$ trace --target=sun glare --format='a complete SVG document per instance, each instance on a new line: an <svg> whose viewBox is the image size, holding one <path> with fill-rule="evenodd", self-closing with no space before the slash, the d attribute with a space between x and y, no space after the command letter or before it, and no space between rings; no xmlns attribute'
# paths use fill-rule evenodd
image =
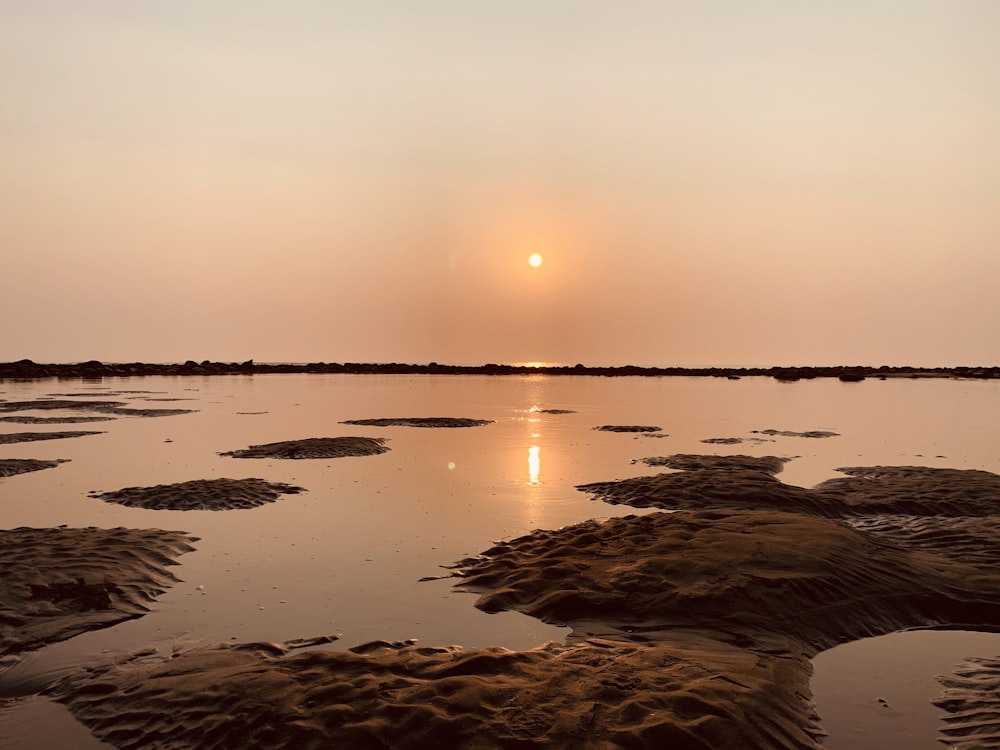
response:
<svg viewBox="0 0 1000 750"><path fill-rule="evenodd" d="M528 258L528 262L530 266L537 268L542 264L543 260L542 255L536 252L531 254Z"/></svg>

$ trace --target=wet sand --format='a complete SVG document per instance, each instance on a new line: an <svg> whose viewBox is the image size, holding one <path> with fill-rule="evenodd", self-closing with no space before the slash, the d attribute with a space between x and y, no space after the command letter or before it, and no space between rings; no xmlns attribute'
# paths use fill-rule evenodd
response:
<svg viewBox="0 0 1000 750"><path fill-rule="evenodd" d="M207 510L218 511L254 508L277 500L284 494L296 494L303 492L304 488L283 483L268 482L259 478L239 479L220 478L211 480L193 480L188 482L148 487L131 487L113 491L89 493L91 497L126 506L156 510Z"/></svg>
<svg viewBox="0 0 1000 750"><path fill-rule="evenodd" d="M101 628L145 614L151 602L177 580L169 569L180 555L191 550L196 539L180 532L151 529L41 529L19 528L0 532L0 656L14 655L94 629Z"/></svg>
<svg viewBox="0 0 1000 750"><path fill-rule="evenodd" d="M377 455L391 450L384 445L385 440L380 438L356 437L333 437L331 438L310 438L257 445L242 449L220 453L219 455L236 458L320 459L358 456Z"/></svg>
<svg viewBox="0 0 1000 750"><path fill-rule="evenodd" d="M778 480L788 456L673 454L639 460L670 472L579 486L596 500L662 511L531 532L449 566L456 588L480 595L475 605L487 612L515 611L572 629L569 639L526 651L375 642L343 652L312 650L334 639L329 634L278 643L233 643L176 649L167 655L150 648L63 674L43 694L66 705L98 737L120 748L260 747L446 748L729 748L741 750L820 747L823 731L810 694L811 656L840 643L909 628L1000 629L1000 476L984 471L902 466L847 467L842 476L805 489ZM0 532L0 667L29 650L146 613L152 601L176 581L169 569L196 539L182 532L127 529L16 529ZM250 508L304 488L257 479L202 480L97 493L93 497L153 510ZM942 680L946 735L960 748L988 747L1000 732L994 709L996 662L976 659ZM291 440L222 453L226 457L306 459L376 455L388 450L381 438L345 437ZM127 416L156 416L116 402L0 402L0 410L81 409ZM475 426L488 420L433 417L360 420L378 426ZM834 432L766 430L759 434L804 440L833 437ZM5 459L7 476L59 463ZM625 425L602 431L642 433L652 428Z"/></svg>
<svg viewBox="0 0 1000 750"><path fill-rule="evenodd" d="M533 532L453 565L457 587L480 594L476 606L488 612L514 610L573 629L569 640L524 652L377 643L348 652L294 651L291 643L205 646L159 659L143 655L68 676L47 691L103 739L121 748L224 746L394 748L761 748L818 748L823 733L810 699L810 656L839 643L910 627L1000 628L1000 544L994 512L1000 496L1000 477L986 472L900 467L851 468L846 476L809 489L781 484L774 476L784 462L774 457L663 456L662 463L685 471L581 487L604 498L672 510ZM946 681L940 705L956 716L947 722L969 747L998 731L991 711L993 662L976 662Z"/></svg>
<svg viewBox="0 0 1000 750"><path fill-rule="evenodd" d="M52 468L69 461L65 459L45 460L35 459L0 459L0 478Z"/></svg>

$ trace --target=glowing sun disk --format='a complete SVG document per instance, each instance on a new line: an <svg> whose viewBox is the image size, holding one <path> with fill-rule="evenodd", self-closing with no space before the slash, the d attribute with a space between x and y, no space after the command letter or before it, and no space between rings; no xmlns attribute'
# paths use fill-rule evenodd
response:
<svg viewBox="0 0 1000 750"><path fill-rule="evenodd" d="M543 256L539 253L536 252L529 255L528 260L529 265L536 268L540 266L543 261Z"/></svg>

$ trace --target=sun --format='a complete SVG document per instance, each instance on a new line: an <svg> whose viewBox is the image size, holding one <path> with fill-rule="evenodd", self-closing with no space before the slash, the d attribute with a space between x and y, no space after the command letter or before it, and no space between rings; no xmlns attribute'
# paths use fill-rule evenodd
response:
<svg viewBox="0 0 1000 750"><path fill-rule="evenodd" d="M528 261L529 265L536 268L542 265L543 261L543 256L539 253L535 252L528 257Z"/></svg>

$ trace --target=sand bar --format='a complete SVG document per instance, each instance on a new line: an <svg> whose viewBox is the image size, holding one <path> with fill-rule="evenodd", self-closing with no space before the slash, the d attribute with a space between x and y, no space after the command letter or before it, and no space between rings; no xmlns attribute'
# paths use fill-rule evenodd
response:
<svg viewBox="0 0 1000 750"><path fill-rule="evenodd" d="M124 529L19 528L0 532L0 627L0 656L26 651L91 630L144 615L153 599L177 581L169 569L180 555L193 549L194 537L175 531Z"/></svg>

